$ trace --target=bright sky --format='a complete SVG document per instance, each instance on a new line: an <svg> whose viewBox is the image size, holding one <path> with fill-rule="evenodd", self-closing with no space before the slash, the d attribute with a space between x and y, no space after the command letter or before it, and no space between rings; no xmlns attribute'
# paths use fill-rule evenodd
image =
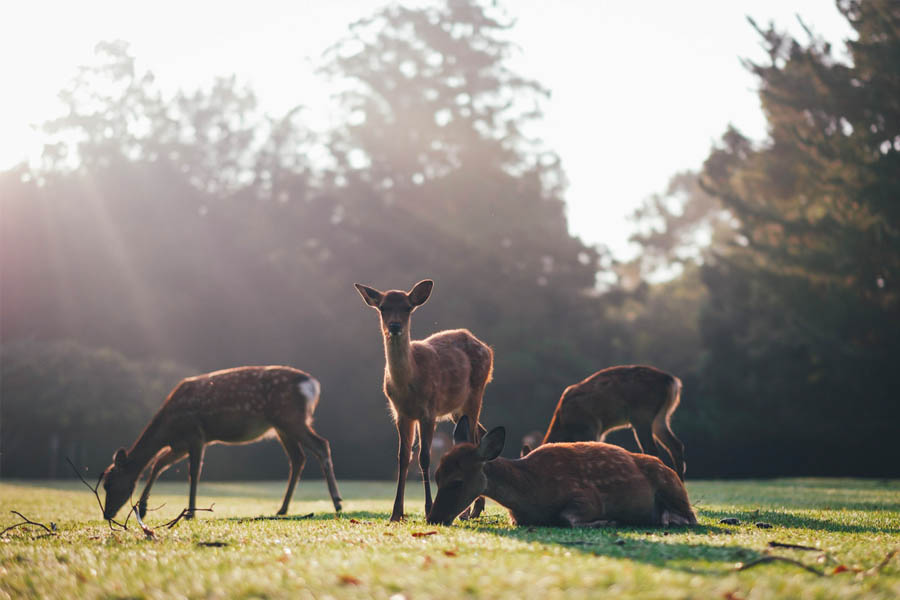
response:
<svg viewBox="0 0 900 600"><path fill-rule="evenodd" d="M533 131L561 156L570 183L567 198L571 231L590 243L606 244L621 256L629 253L627 239L632 227L626 218L647 196L663 190L670 176L680 170L698 168L729 122L756 139L764 138L765 126L751 76L740 66L739 57L762 58L758 37L744 18L749 14L762 24L772 20L803 38L795 14L833 43L845 39L851 31L830 0L755 0L745 3L723 0L612 2L605 0L506 0L504 4L517 22L510 36L522 48L512 67L553 91L544 108L546 120ZM33 126L59 113L56 95L80 65L93 62L93 46L100 40L126 39L141 68L151 69L166 92L206 84L215 76L235 74L254 90L267 113L279 114L298 104L308 105L314 118L329 119L328 91L313 73L322 50L346 34L347 24L385 4L385 0L337 0L329 2L258 0L248 4L201 0L137 3L103 0L57 1L7 2L0 27L0 169L39 155L42 140Z"/></svg>

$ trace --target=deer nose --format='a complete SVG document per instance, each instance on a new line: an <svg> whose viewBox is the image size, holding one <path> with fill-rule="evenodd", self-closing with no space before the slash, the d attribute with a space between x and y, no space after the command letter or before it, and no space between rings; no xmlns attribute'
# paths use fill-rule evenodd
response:
<svg viewBox="0 0 900 600"><path fill-rule="evenodd" d="M388 325L388 332L392 335L397 335L401 333L402 329L402 324L399 322L390 322Z"/></svg>

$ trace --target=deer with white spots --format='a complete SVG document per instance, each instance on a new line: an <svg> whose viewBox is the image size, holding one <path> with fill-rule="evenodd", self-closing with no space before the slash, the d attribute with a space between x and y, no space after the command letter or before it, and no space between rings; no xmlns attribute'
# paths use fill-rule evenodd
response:
<svg viewBox="0 0 900 600"><path fill-rule="evenodd" d="M655 457L629 452L618 446L599 442L556 443L542 445L523 458L513 460L499 457L505 441L505 430L501 426L486 433L479 444L468 443L468 419L464 416L457 424L453 437L457 443L442 459L434 477L439 488L427 522L449 525L474 498L480 495L490 497L507 508L514 523L520 525L584 527L693 525L697 523L684 485L675 472Z"/></svg>
<svg viewBox="0 0 900 600"><path fill-rule="evenodd" d="M425 513L429 512L433 504L429 480L430 453L436 422L440 419L449 416L455 421L465 414L476 426L471 429L472 442L478 443L482 429L479 422L484 390L492 375L493 353L490 347L465 329L441 331L419 341L410 341L410 318L413 311L426 302L433 289L433 280L422 280L409 291L393 290L384 292L359 284L355 286L365 302L379 312L386 360L383 390L388 399L399 435L399 466L397 491L390 521L402 521L404 513L404 490L417 426L420 440L419 459L425 490ZM471 517L477 516L484 507L484 498L474 499Z"/></svg>
<svg viewBox="0 0 900 600"><path fill-rule="evenodd" d="M218 371L184 379L172 391L158 412L129 449L120 448L115 454L114 461L101 475L105 492L104 518L112 519L133 493L137 479L151 463L152 469L138 503L139 515L144 516L150 491L155 481L162 472L185 457L189 459L190 494L187 518L192 517L196 507L196 492L206 446L214 443L243 444L260 440L275 432L290 460L290 475L284 500L277 514L286 514L295 487L305 463L305 453L309 452L320 462L336 512L341 510L341 499L334 474L329 443L312 429L313 414L320 396L320 383L304 371L284 366L249 366Z"/></svg>
<svg viewBox="0 0 900 600"><path fill-rule="evenodd" d="M678 476L683 480L686 469L683 443L674 435L670 424L671 416L680 403L682 384L678 377L649 366L632 365L610 367L597 372L584 380L565 389L558 403L542 444L585 441L603 441L609 432L630 426L641 452L662 458L668 454ZM527 455L531 448L523 445L522 454Z"/></svg>

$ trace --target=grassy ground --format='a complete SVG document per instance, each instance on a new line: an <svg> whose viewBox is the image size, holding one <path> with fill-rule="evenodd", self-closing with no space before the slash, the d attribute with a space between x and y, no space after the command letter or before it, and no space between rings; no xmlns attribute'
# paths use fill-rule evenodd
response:
<svg viewBox="0 0 900 600"><path fill-rule="evenodd" d="M147 525L156 528L156 539L147 540L132 520L127 531L109 531L91 494L78 482L8 482L0 484L0 529L20 521L8 511L16 510L33 520L56 525L55 535L44 536L39 528L16 528L0 536L0 597L81 598L361 598L556 598L560 597L669 598L900 598L900 555L878 568L890 551L900 548L900 481L794 480L689 483L689 490L702 524L694 529L589 529L512 528L502 507L490 503L485 518L444 528L423 522L421 485L410 482L407 503L410 519L400 526L387 523L393 483L341 482L346 512L336 519L322 481L302 481L291 508L294 518L254 520L275 513L283 492L283 483L201 483L198 507L215 502L214 513L199 513L197 521L182 521L169 530L158 527L186 505L187 484L183 482L158 484L149 504L167 503L147 517ZM738 572L735 567L765 556L789 556L821 572L822 577L785 562L763 564ZM816 551L768 547L772 541L815 547ZM718 524L723 517L739 518L737 526ZM772 529L757 528L755 522L770 522Z"/></svg>

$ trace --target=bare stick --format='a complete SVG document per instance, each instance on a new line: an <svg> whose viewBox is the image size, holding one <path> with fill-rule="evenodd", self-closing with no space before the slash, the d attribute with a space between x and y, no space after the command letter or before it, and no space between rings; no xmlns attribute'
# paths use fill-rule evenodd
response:
<svg viewBox="0 0 900 600"><path fill-rule="evenodd" d="M33 526L38 526L42 528L50 535L56 535L52 529L41 523L30 520L21 513L14 510L10 513L17 515L24 521L5 528L0 534L0 536L13 529L22 526L32 525Z"/></svg>
<svg viewBox="0 0 900 600"><path fill-rule="evenodd" d="M154 530L150 528L143 522L141 518L138 510L136 506L132 506L132 512L134 512L136 520L141 528L147 540L148 539L155 539L155 534Z"/></svg>
<svg viewBox="0 0 900 600"><path fill-rule="evenodd" d="M66 460L75 473L85 486L93 492L98 502L98 505L102 514L103 510L103 504L99 494L98 489L103 477L103 472L99 476L96 484L92 486L88 483L68 456L67 455ZM127 517L125 524L117 522L113 519L106 519L111 530L115 531L114 524L123 530L127 530Z"/></svg>
<svg viewBox="0 0 900 600"><path fill-rule="evenodd" d="M884 559L877 565L866 571L865 574L866 576L878 574L890 561L898 553L898 549L895 549L887 553Z"/></svg>
<svg viewBox="0 0 900 600"><path fill-rule="evenodd" d="M774 547L801 550L818 551L821 549L813 547L780 542L776 541L771 541L767 543L769 547Z"/></svg>
<svg viewBox="0 0 900 600"><path fill-rule="evenodd" d="M173 528L180 520L188 514L192 512L189 508L185 508L176 518L162 525L160 525L169 529ZM200 511L213 512L214 503L208 508L195 508L193 512Z"/></svg>
<svg viewBox="0 0 900 600"><path fill-rule="evenodd" d="M734 569L736 571L743 571L756 566L763 564L775 562L784 562L801 568L820 577L825 575L824 573L815 569L796 560L779 556L764 556L744 564Z"/></svg>

